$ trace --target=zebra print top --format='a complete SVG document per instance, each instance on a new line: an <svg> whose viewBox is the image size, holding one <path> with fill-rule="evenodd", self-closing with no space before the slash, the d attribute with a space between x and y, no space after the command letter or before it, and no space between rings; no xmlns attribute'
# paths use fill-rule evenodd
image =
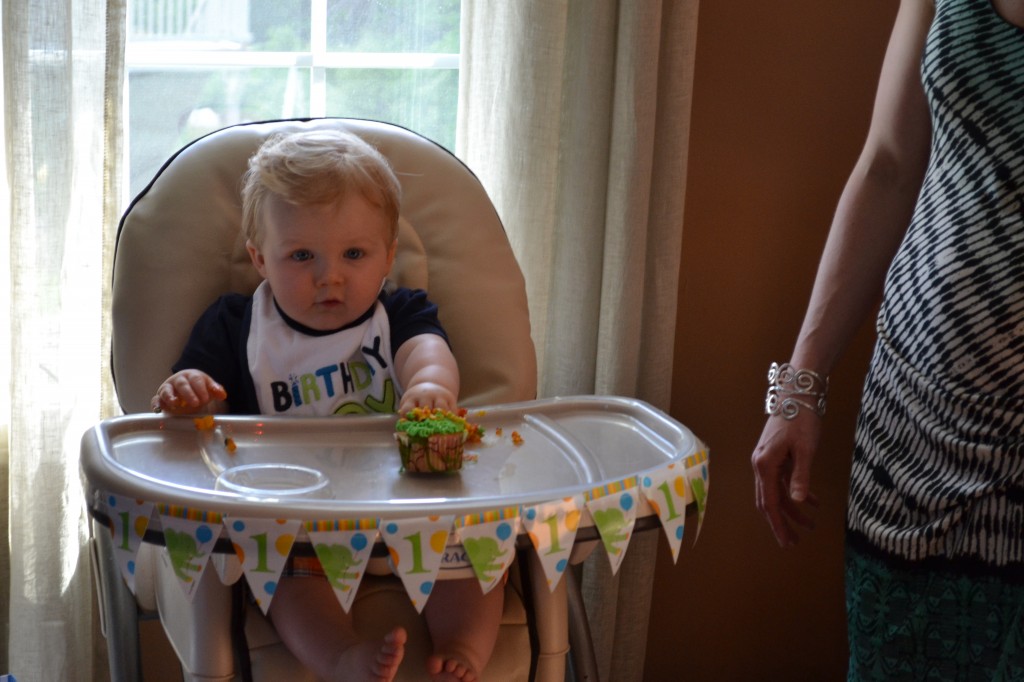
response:
<svg viewBox="0 0 1024 682"><path fill-rule="evenodd" d="M884 301L878 317L878 341L866 384L857 431L848 510L849 536L902 559L954 558L986 567L1024 566L1024 31L1001 18L988 0L936 0L936 12L922 58L922 77L932 116L932 154L912 221L886 278Z"/></svg>
<svg viewBox="0 0 1024 682"><path fill-rule="evenodd" d="M935 20L929 35L922 64L923 83L931 106L933 129L932 155L912 224L889 272L879 326L897 352L925 374L970 391L1024 398L1024 372L1020 366L1024 350L1024 30L1003 21L988 0L938 0Z"/></svg>

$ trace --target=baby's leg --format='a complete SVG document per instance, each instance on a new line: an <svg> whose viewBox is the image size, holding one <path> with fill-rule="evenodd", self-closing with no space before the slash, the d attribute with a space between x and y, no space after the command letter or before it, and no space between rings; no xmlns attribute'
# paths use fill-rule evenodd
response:
<svg viewBox="0 0 1024 682"><path fill-rule="evenodd" d="M504 588L500 584L485 595L476 579L458 579L454 580L438 580L424 609L427 626L433 642L434 654L427 659L427 671L435 681L447 680L469 682L477 679L489 660L495 644L503 610Z"/></svg>
<svg viewBox="0 0 1024 682"><path fill-rule="evenodd" d="M269 611L269 615L281 639L292 653L321 679L329 681L343 681L392 682L404 655L406 636L404 629L397 627L379 641L364 641L354 630L351 617L343 611L326 579L319 577L292 577L282 576L277 586Z"/></svg>

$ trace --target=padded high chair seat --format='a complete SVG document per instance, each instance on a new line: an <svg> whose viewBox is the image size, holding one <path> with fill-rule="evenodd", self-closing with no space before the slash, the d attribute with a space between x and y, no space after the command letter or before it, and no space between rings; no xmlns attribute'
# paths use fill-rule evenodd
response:
<svg viewBox="0 0 1024 682"><path fill-rule="evenodd" d="M260 281L245 250L245 239L240 230L240 180L249 158L268 135L308 128L339 128L355 133L380 150L391 162L403 188L398 251L391 277L400 285L426 289L438 306L461 372L460 404L466 407L534 399L536 392L536 370L523 279L497 214L479 182L455 157L431 141L395 125L348 119L313 119L247 124L220 130L193 143L171 158L125 213L118 236L113 277L113 366L118 397L125 412L148 412L151 398L177 358L196 319L221 293L251 293ZM138 557L137 596L142 608L156 608L189 679L232 679L233 655L222 650L229 639L230 614L223 611L229 588L221 584L214 571L207 571L192 604L175 592L173 578L163 581L159 549L145 543ZM485 679L525 679L530 667L529 636L523 602L508 581L505 624ZM255 679L300 679L295 662L257 609L250 609L248 631ZM354 605L356 622L376 630L372 614L413 611L398 580L367 579ZM421 678L423 644L413 642L401 675L411 679Z"/></svg>

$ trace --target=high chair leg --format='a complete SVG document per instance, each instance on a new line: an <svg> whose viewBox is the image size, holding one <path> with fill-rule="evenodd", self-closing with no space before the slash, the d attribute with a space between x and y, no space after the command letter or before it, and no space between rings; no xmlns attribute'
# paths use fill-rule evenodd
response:
<svg viewBox="0 0 1024 682"><path fill-rule="evenodd" d="M569 629L569 642L570 646L572 679L578 682L598 682L599 678L597 662L593 646L593 642L584 603L579 579L574 568L570 567L565 573L563 581L566 585L568 609Z"/></svg>
<svg viewBox="0 0 1024 682"><path fill-rule="evenodd" d="M184 595L165 551L161 551L157 564L157 603L162 625L169 641L180 661L186 682L231 682L234 676L234 650L232 640L232 588L222 584L212 566L203 572L191 600Z"/></svg>
<svg viewBox="0 0 1024 682"><path fill-rule="evenodd" d="M141 680L142 675L138 629L138 611L135 599L122 578L114 555L113 542L109 529L92 520L92 536L89 543L100 614L102 632L106 639L111 679L124 681Z"/></svg>

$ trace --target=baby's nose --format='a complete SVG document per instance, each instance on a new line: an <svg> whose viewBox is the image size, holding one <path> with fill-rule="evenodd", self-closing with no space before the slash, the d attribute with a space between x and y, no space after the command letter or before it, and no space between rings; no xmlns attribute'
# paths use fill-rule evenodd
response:
<svg viewBox="0 0 1024 682"><path fill-rule="evenodd" d="M341 263L332 259L324 259L321 264L318 274L318 280L321 285L326 285L344 283L344 269Z"/></svg>

